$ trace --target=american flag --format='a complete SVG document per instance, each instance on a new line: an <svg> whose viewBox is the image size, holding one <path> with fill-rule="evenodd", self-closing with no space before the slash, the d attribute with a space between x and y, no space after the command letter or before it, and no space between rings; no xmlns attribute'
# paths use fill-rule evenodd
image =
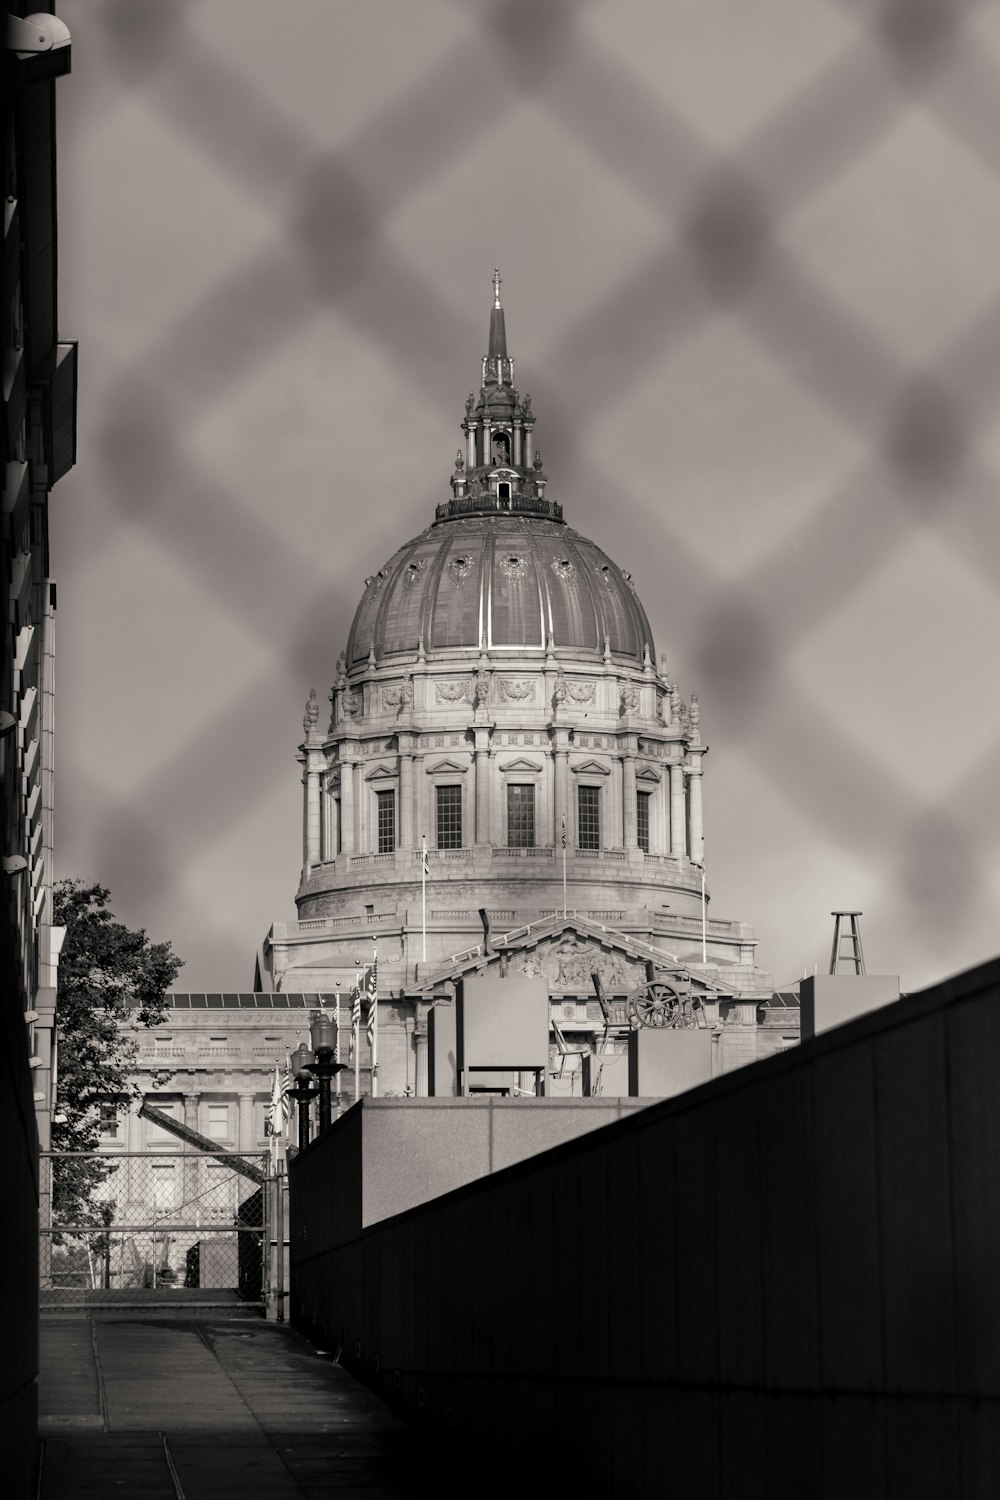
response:
<svg viewBox="0 0 1000 1500"><path fill-rule="evenodd" d="M566 818L563 815L561 826L561 846L565 849L567 845Z"/></svg>
<svg viewBox="0 0 1000 1500"><path fill-rule="evenodd" d="M367 1019L367 1036L370 1048L374 1048L374 1042L377 1024L377 956L372 964L366 971L366 991L368 1000Z"/></svg>
<svg viewBox="0 0 1000 1500"><path fill-rule="evenodd" d="M286 1055L286 1063L283 1075L279 1073L278 1064L275 1063L271 1100L266 1109L266 1133L277 1138L285 1133L291 1112L289 1093L291 1086L291 1073L289 1060Z"/></svg>
<svg viewBox="0 0 1000 1500"><path fill-rule="evenodd" d="M365 976L360 972L356 977L352 993L351 1034L349 1058L353 1061L359 1037L361 1014L361 991Z"/></svg>

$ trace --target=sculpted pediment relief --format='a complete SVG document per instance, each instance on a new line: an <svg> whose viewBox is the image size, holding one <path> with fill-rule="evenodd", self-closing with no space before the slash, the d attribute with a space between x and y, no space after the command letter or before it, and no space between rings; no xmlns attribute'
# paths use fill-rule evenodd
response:
<svg viewBox="0 0 1000 1500"><path fill-rule="evenodd" d="M592 974L597 971L605 995L628 993L642 983L645 977L645 969L642 961L603 947L594 941L567 933L554 940L540 943L535 947L511 958L511 971L530 977L545 977L552 988L582 993L592 993Z"/></svg>

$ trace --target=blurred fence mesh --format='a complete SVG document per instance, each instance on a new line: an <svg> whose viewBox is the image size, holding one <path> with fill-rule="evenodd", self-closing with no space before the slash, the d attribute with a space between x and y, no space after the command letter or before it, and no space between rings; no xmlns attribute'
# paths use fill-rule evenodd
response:
<svg viewBox="0 0 1000 1500"><path fill-rule="evenodd" d="M42 1191L40 1266L42 1307L49 1308L149 1299L168 1292L180 1302L194 1293L200 1302L213 1293L235 1295L252 1302L261 1301L265 1226L265 1158L232 1164L200 1152L176 1151L160 1153L45 1153L42 1157Z"/></svg>
<svg viewBox="0 0 1000 1500"><path fill-rule="evenodd" d="M273 687L276 651L300 680L329 681L338 644L315 628L330 616L330 538L316 530L312 550L295 541L289 507L225 471L196 432L210 411L260 412L259 374L331 312L355 342L390 360L400 382L449 418L458 368L474 368L484 336L482 305L461 316L397 224L417 201L445 190L458 163L471 159L486 188L483 202L443 204L442 247L471 215L490 218L499 139L558 133L593 172L595 214L606 182L641 211L645 251L575 299L573 322L534 355L532 383L559 473L558 492L621 496L621 519L669 571L669 614L714 731L770 766L771 794L797 828L868 859L905 909L897 929L917 942L975 941L982 918L982 868L998 854L1000 722L977 728L942 782L911 776L905 735L880 732L877 704L895 685L866 678L863 646L856 682L822 684L824 652L884 582L909 541L930 538L953 590L995 596L1000 539L997 480L985 447L1000 387L1000 47L980 30L983 7L960 0L841 0L765 6L789 32L756 105L698 99L696 48L676 59L687 26L707 45L738 47L748 7L710 5L719 30L701 35L697 5L649 6L679 27L658 59L627 52L630 6L524 0L455 5L450 34L433 5L436 43L419 37L421 7L292 5L273 19L276 73L228 53L225 28L254 8L110 0L64 11L99 60L109 116L131 92L182 154L197 150L198 170L250 216L271 209L270 233L181 292L163 286L161 316L136 348L123 335L102 400L102 424L82 445L115 515L170 555L262 654L262 670L236 684L212 683L217 708L119 796L98 861L163 910L193 840L221 839L248 808L248 784L264 799L287 765L254 763L261 700ZM603 432L655 434L691 346L721 318L747 356L779 372L788 389L786 418L761 440L794 447L800 426L826 422L847 436L848 459L829 465L822 437L801 514L762 515L751 546L720 570L691 542L692 516L630 470L630 455L589 440L579 413L599 411ZM920 173L923 140L983 237L967 256L958 244L946 297L915 273L929 247L907 231L907 202L879 195L879 170L892 185L900 131ZM312 132L278 52L325 49L331 90L364 28L382 29L363 95L331 144ZM234 741L246 745L244 784L191 783L190 762L225 764ZM434 482L380 519L414 531L440 496ZM850 179L845 217L864 231L842 246L830 196ZM947 688L926 680L927 714L948 714ZM807 690L792 658L817 640ZM418 67L394 68L408 46L424 58ZM984 602L976 634L1000 625ZM333 508L327 525L364 526ZM548 194L562 191L554 157ZM520 239L541 232L524 218Z"/></svg>

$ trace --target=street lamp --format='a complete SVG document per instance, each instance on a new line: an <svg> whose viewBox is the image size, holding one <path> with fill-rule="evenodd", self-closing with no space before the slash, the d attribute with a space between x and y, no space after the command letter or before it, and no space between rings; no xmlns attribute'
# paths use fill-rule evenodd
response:
<svg viewBox="0 0 1000 1500"><path fill-rule="evenodd" d="M309 1144L310 1134L309 1107L318 1090L310 1087L310 1067L314 1061L313 1053L306 1043L301 1043L291 1055L290 1063L296 1085L289 1090L289 1094L296 1099L298 1106L298 1117L299 1149L303 1149Z"/></svg>
<svg viewBox="0 0 1000 1500"><path fill-rule="evenodd" d="M307 1063L308 1070L319 1082L319 1128L320 1134L329 1127L331 1122L331 1079L343 1069L345 1065L333 1059L336 1046L336 1030L330 1013L322 1009L313 1013L310 1019L310 1036L316 1059Z"/></svg>

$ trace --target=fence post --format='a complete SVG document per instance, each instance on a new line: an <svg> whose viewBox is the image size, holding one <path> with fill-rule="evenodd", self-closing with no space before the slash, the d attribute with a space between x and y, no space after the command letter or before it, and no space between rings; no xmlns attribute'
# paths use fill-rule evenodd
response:
<svg viewBox="0 0 1000 1500"><path fill-rule="evenodd" d="M285 1287L287 1270L285 1219L286 1193L285 1161L279 1156L275 1159L273 1172L268 1177L266 1187L266 1220L265 1231L267 1250L265 1274L265 1315L269 1321L285 1322Z"/></svg>
<svg viewBox="0 0 1000 1500"><path fill-rule="evenodd" d="M38 1211L39 1239L39 1287L48 1290L51 1286L52 1236L52 1157L47 1153L39 1153L39 1192Z"/></svg>

